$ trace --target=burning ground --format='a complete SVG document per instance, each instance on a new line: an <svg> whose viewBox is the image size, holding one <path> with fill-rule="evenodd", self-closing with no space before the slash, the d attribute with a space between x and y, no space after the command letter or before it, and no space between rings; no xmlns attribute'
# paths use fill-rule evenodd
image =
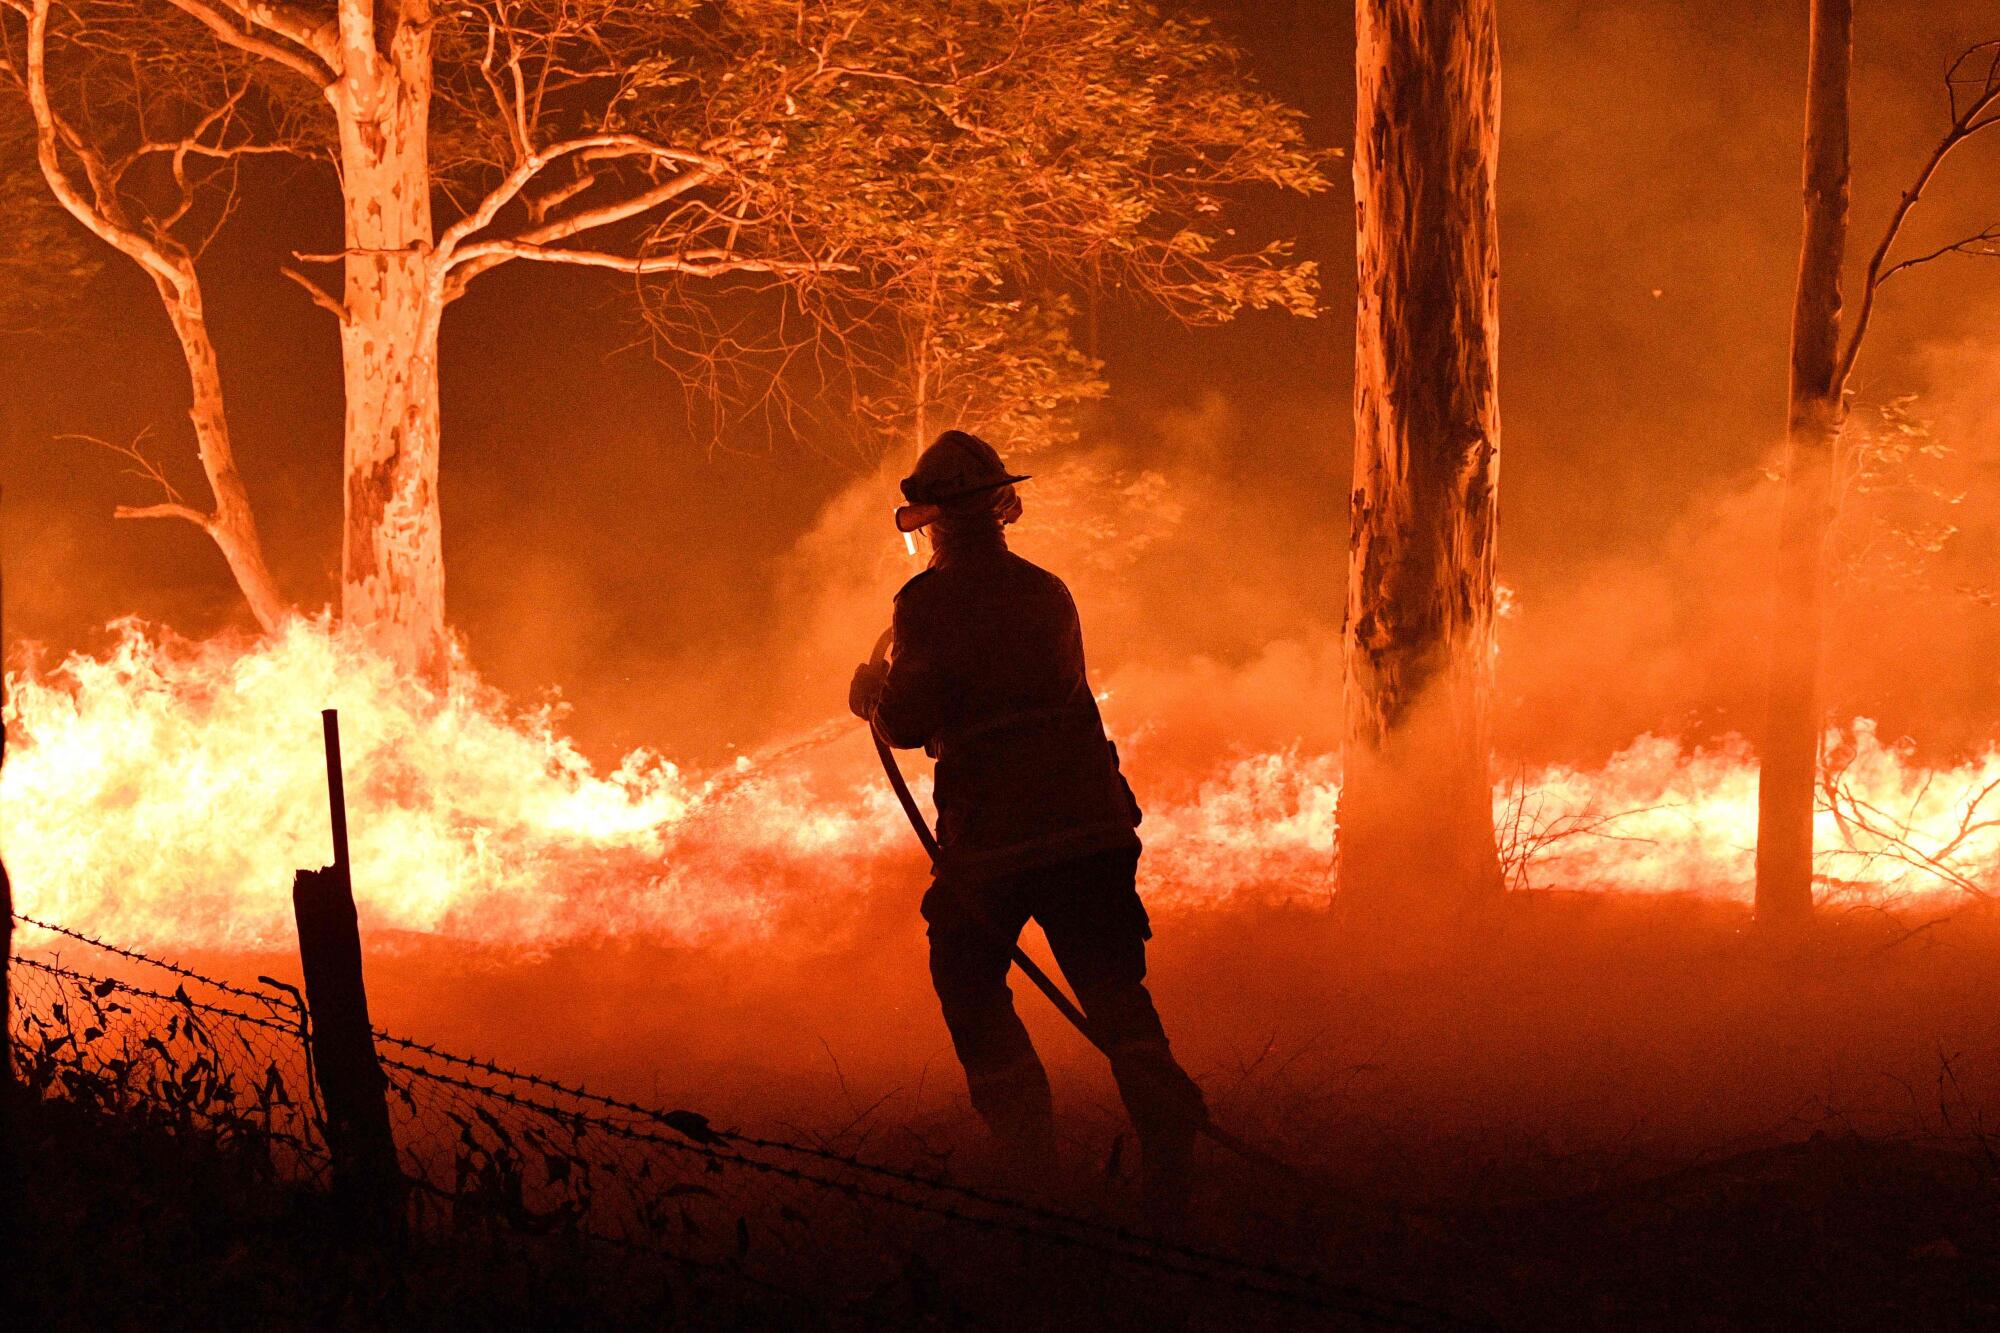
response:
<svg viewBox="0 0 2000 1333"><path fill-rule="evenodd" d="M689 945L824 936L911 873L906 834L858 727L832 721L714 771L692 772L642 749L600 773L565 735L557 707L521 712L466 670L440 694L311 621L262 644L192 643L128 622L104 657L76 656L14 684L11 720L18 748L4 775L8 841L28 911L145 946L179 950L281 946L291 931L285 868L326 860L323 778L306 720L322 705L340 708L351 769L357 898L366 928L536 954L579 943ZM1645 735L1595 767L1525 767L1495 791L1495 814L1513 887L1681 895L1747 902L1755 772L1745 744L1731 736L1705 746ZM1333 884L1337 760L1297 748L1229 756L1191 781L1148 784L1151 753L1174 738L1155 721L1122 737L1148 816L1147 896L1157 910L1227 912L1252 905L1323 905ZM1952 768L1929 767L1862 718L1829 737L1828 803L1821 820L1830 903L1916 912L1990 894L2000 870L2000 753L1991 748ZM1120 723L1116 688L1107 699L1114 734Z"/></svg>
<svg viewBox="0 0 2000 1333"><path fill-rule="evenodd" d="M949 1055L927 1003L916 901L925 870L857 725L832 721L713 770L691 771L641 750L600 771L565 737L559 709L518 710L467 671L438 696L309 621L264 644L186 642L131 624L111 650L14 681L5 831L22 911L147 950L277 968L291 941L289 868L327 860L323 775L313 722L322 702L342 710L357 898L377 987L402 1025L511 1055L711 1098L753 1094L694 1072L712 1062L805 1090L835 1071L902 1085ZM1587 1088L1617 1072L1621 1042L1665 1060L1690 1023L1755 1044L1767 1022L1786 1032L1812 1009L1775 955L1746 935L1754 771L1741 743L1640 738L1597 766L1525 767L1494 794L1517 905L1491 946L1462 944L1466 975L1400 1019L1355 969L1418 977L1428 955L1358 957L1330 910L1337 762L1300 748L1173 763L1171 726L1130 727L1114 684L1106 708L1149 812L1142 888L1156 920L1156 974L1184 1036L1212 1071L1252 1053L1364 1088L1456 1030L1468 1044L1466 1064L1396 1077L1468 1109L1489 1100L1482 1081L1508 1067L1543 1069L1542 1096L1610 1105L1641 1126L1665 1088ZM1838 762L1821 819L1832 933L1881 946L1881 977L1837 948L1828 967L1860 970L1867 983L1841 997L1887 1042L1897 1018L1928 1015L1904 1034L1919 1065L1968 1043L1970 1014L1931 994L1934 959L1975 947L2000 856L2000 754L1932 768L1861 720L1829 739ZM1854 1013L1806 1025L1827 1042L1756 1098L1701 1094L1747 1128L1790 1113L1813 1090L1841 1103L1827 1059L1857 1038ZM1608 1046L1546 1028L1542 1005L1604 1028ZM920 1100L942 1108L961 1094L948 1065L938 1065ZM1407 1020L1419 1030L1406 1054L1392 1031ZM1537 1035L1578 1049L1535 1054ZM60 945L28 931L23 947Z"/></svg>
<svg viewBox="0 0 2000 1333"><path fill-rule="evenodd" d="M2000 1093L2000 1016L1990 1000L2000 925L1982 903L1994 853L1979 828L1949 855L1968 892L1896 849L1949 843L1991 779L1992 759L1937 771L1857 727L1843 734L1854 802L1907 830L1893 847L1828 811L1827 844L1849 866L1816 934L1775 939L1748 926L1743 815L1749 776L1740 748L1642 740L1596 768L1546 767L1495 793L1521 883L1503 911L1472 934L1387 940L1348 928L1327 907L1335 766L1299 750L1237 757L1147 803L1153 983L1180 1050L1226 1124L1316 1173L1303 1193L1219 1154L1208 1157L1196 1232L1204 1243L1277 1258L1451 1311L1530 1324L1590 1317L1642 1321L1700 1308L1720 1318L1861 1318L1882 1306L1954 1316L1991 1306L1995 1250L1987 1124ZM930 997L914 900L925 873L852 725L832 724L714 771L688 772L645 754L598 772L545 710L522 713L470 682L435 698L307 622L266 646L184 643L128 626L111 654L17 681L6 806L23 911L174 956L222 978L294 980L286 868L325 860L324 801L311 704L323 698L343 709L357 878L375 1019L388 1029L653 1105L696 1107L719 1123L985 1180L989 1170ZM1129 1144L1103 1062L1025 992L1022 1007L1055 1072L1068 1164L1048 1194L1060 1207L1118 1218L1129 1206ZM106 961L77 942L28 930L16 938L31 955L89 968ZM1129 739L1129 762L1143 775L1148 739Z"/></svg>
<svg viewBox="0 0 2000 1333"><path fill-rule="evenodd" d="M1753 480L1697 504L1658 553L1607 559L1556 595L1514 597L1498 661L1508 736L1493 801L1512 889L1504 910L1469 936L1371 939L1332 911L1339 767L1327 729L1338 659L1323 628L1244 642L1286 616L1290 526L1246 521L1203 461L1231 427L1222 410L1183 420L1169 506L1128 458L1087 453L1045 478L1021 547L1068 576L1085 608L1104 711L1147 812L1142 885L1153 919L1152 981L1179 1050L1229 1127L1318 1173L1305 1199L1217 1153L1206 1159L1200 1237L1476 1315L1537 1323L1572 1317L1578 1289L1607 1317L1672 1317L1694 1301L1721 1315L1987 1308L1995 1253L1986 1129L2000 1097L2000 1017L1992 1003L2000 758L1950 699L1917 687L1941 641L1983 635L1981 603L1961 597L1937 620L1859 584L1848 602L1913 633L1842 660L1842 691L1883 704L1887 724L1852 715L1830 735L1820 823L1823 925L1805 939L1766 937L1748 923L1755 771L1747 745L1689 698L1723 698L1751 652L1727 631L1749 593L1751 535L1766 518ZM881 531L878 481L832 499L769 575L772 617L647 699L636 685L587 680L581 703L523 703L465 661L440 693L311 618L272 636L190 639L139 621L115 624L70 655L17 653L0 823L22 911L241 981L296 978L289 871L328 859L317 709L342 711L356 882L375 1019L387 1029L652 1105L694 1107L720 1123L986 1180L990 1169L928 987L917 901L926 870L859 729L830 699L909 564ZM1131 1151L1103 1063L1022 987L1021 1005L1054 1071L1068 1162L1053 1199L1090 1215L1129 1216ZM688 744L692 760L617 744L619 730L718 731L735 717L751 744ZM101 967L82 945L27 929L16 940L33 957ZM1226 642L1206 642L1203 606L1227 606Z"/></svg>

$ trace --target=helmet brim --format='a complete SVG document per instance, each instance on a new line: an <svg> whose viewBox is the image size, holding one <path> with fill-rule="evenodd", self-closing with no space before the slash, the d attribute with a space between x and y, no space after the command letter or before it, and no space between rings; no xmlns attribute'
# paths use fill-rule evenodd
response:
<svg viewBox="0 0 2000 1333"><path fill-rule="evenodd" d="M1001 479L956 492L935 502L915 502L896 507L895 521L899 532L909 533L930 525L942 516L947 506L957 501L1032 479L1029 474L1014 475L1010 474Z"/></svg>
<svg viewBox="0 0 2000 1333"><path fill-rule="evenodd" d="M954 501L989 492L1007 486L1030 480L1031 476L1027 475L1003 474L1000 478L978 484L944 495L934 497L929 503L945 505Z"/></svg>

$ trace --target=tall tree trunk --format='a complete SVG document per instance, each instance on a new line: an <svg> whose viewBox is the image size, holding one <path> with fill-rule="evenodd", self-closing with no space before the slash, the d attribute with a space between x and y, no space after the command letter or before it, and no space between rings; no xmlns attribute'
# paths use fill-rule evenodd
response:
<svg viewBox="0 0 2000 1333"><path fill-rule="evenodd" d="M190 416L196 436L198 453L214 498L214 511L198 521L218 546L261 628L270 633L290 611L269 573L250 503L233 456L216 353L206 323L201 287L190 278L179 287L162 279L156 283L183 353L192 392Z"/></svg>
<svg viewBox="0 0 2000 1333"><path fill-rule="evenodd" d="M1768 696L1760 766L1755 906L1760 920L1801 920L1812 913L1813 831L1821 711L1819 701L1826 543L1832 522L1835 451L1843 413L1843 393L1838 378L1843 266L1849 206L1849 89L1852 46L1852 0L1812 0L1804 155L1804 227L1792 325L1785 475L1769 641Z"/></svg>
<svg viewBox="0 0 2000 1333"><path fill-rule="evenodd" d="M342 334L345 397L343 619L377 647L412 669L436 679L448 664L438 476L440 432L437 348L443 297L433 274L428 119L432 84L430 12L425 0L371 6L366 0L342 0L340 14L344 75L329 93L339 125L346 250Z"/></svg>
<svg viewBox="0 0 2000 1333"><path fill-rule="evenodd" d="M1358 235L1355 443L1347 612L1344 781L1339 814L1342 893L1367 908L1469 904L1497 894L1501 885L1492 821L1488 755L1499 435L1497 392L1498 246L1495 200L1500 72L1493 0L1357 0L1357 122L1354 164Z"/></svg>
<svg viewBox="0 0 2000 1333"><path fill-rule="evenodd" d="M912 378L912 460L920 456L930 443L932 385L931 376L935 314L935 284L933 284L932 302L925 312L914 339L914 364Z"/></svg>

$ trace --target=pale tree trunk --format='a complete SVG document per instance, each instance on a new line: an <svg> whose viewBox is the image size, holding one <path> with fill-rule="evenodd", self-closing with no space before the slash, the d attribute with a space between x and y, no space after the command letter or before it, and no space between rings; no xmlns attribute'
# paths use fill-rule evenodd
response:
<svg viewBox="0 0 2000 1333"><path fill-rule="evenodd" d="M912 461L919 457L931 441L930 432L932 338L934 325L933 317L927 313L919 330L916 342L915 365L913 369L913 403L912 424L913 444Z"/></svg>
<svg viewBox="0 0 2000 1333"><path fill-rule="evenodd" d="M1832 520L1835 452L1843 411L1839 366L1842 278L1849 200L1849 89L1852 48L1852 0L1812 0L1804 159L1804 228L1792 326L1786 463L1769 646L1768 696L1760 768L1755 907L1760 920L1801 920L1812 913L1813 844L1818 747L1822 720L1819 698L1826 548Z"/></svg>
<svg viewBox="0 0 2000 1333"><path fill-rule="evenodd" d="M184 355L193 396L189 414L196 436L198 453L214 498L214 512L197 519L221 551L259 626L268 633L290 612L268 570L247 493L235 464L224 408L224 398L215 350L207 328L200 287L190 282L178 290L165 280L156 283ZM127 509L125 515L140 515L146 511Z"/></svg>
<svg viewBox="0 0 2000 1333"><path fill-rule="evenodd" d="M907 465L912 471L931 441L934 333L937 315L937 281L933 278L928 301L910 343L912 350L912 368L911 451ZM902 538L906 555L919 558L924 548L916 533L903 533Z"/></svg>
<svg viewBox="0 0 2000 1333"><path fill-rule="evenodd" d="M908 335L908 344L911 351L913 462L931 442L932 404L935 392L933 371L941 310L939 274L934 269L929 276L928 290L914 318L914 331Z"/></svg>
<svg viewBox="0 0 2000 1333"><path fill-rule="evenodd" d="M342 0L340 11L342 78L327 92L339 124L345 250L342 339L345 402L343 581L343 619L380 650L431 679L441 676L448 662L438 482L440 431L437 346L444 297L433 272L428 120L432 83L430 13L426 0L371 6L363 0Z"/></svg>
<svg viewBox="0 0 2000 1333"><path fill-rule="evenodd" d="M1495 200L1500 70L1493 0L1357 0L1357 125L1354 164L1358 274L1354 470L1347 611L1344 775L1339 814L1341 892L1366 910L1465 906L1489 899L1500 891L1488 769L1499 433L1497 393L1498 245Z"/></svg>

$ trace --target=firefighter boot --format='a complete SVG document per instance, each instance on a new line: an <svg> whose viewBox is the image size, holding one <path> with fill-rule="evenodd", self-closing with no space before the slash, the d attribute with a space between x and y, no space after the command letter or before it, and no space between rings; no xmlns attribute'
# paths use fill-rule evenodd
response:
<svg viewBox="0 0 2000 1333"><path fill-rule="evenodd" d="M1200 1087L1178 1066L1164 1038L1126 1043L1113 1052L1113 1070L1139 1138L1142 1156L1142 1205L1149 1224L1166 1233L1179 1230L1185 1218L1192 1188L1194 1144L1208 1113Z"/></svg>
<svg viewBox="0 0 2000 1333"><path fill-rule="evenodd" d="M1046 1182L1057 1166L1057 1148L1049 1083L1040 1061L1031 1054L1027 1059L993 1071L968 1072L968 1086L973 1105L991 1131L1009 1174L1022 1182Z"/></svg>

